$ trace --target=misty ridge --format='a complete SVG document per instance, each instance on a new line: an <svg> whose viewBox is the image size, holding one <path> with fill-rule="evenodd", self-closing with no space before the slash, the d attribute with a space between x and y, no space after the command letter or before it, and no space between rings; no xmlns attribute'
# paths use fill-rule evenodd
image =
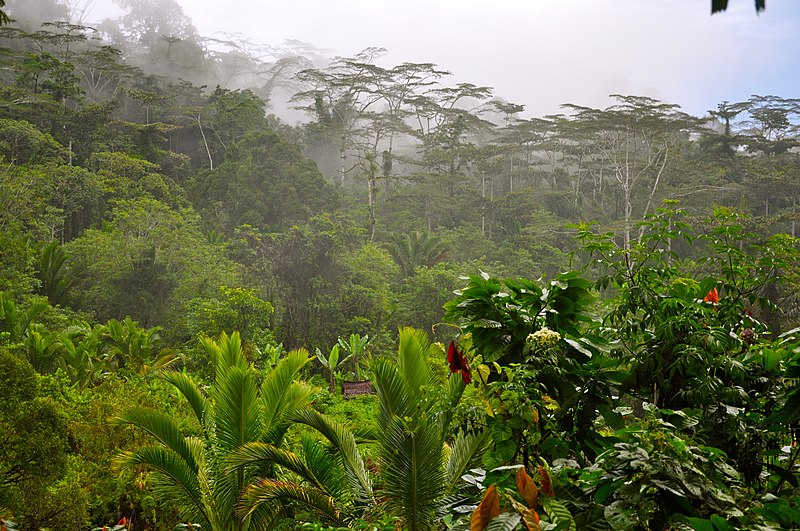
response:
<svg viewBox="0 0 800 531"><path fill-rule="evenodd" d="M295 6L269 5L272 32L307 26L320 40L207 32L174 0L0 0L0 530L149 531L478 531L763 530L800 528L800 242L796 239L800 185L800 99L777 92L797 58L778 52L796 17L776 21L772 14L800 13L796 4L740 0L723 14L731 24L709 25L709 7L725 11L726 1L702 0L702 20L684 16L697 6L688 2L585 2L420 3L408 0L383 19L381 3L322 2L299 18ZM427 31L458 52L431 47L414 62L397 60L390 45L396 28L413 53L427 46ZM257 18L244 0L212 6L220 27L226 15ZM348 55L322 48L360 24L350 37L370 41ZM750 87L770 87L760 94L733 96ZM332 4L350 19L328 20ZM660 94L690 95L679 105Z"/></svg>

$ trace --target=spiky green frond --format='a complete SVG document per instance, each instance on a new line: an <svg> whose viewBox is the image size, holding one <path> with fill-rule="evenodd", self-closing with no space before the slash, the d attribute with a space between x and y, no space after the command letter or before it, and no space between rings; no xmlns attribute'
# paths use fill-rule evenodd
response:
<svg viewBox="0 0 800 531"><path fill-rule="evenodd" d="M432 529L439 501L445 490L445 479L443 461L443 445L437 428L434 423L417 422L413 427L405 419L395 417L389 425L385 426L381 438L379 459L381 468L382 492L388 498L387 505L390 511L403 519L404 529L415 531Z"/></svg>
<svg viewBox="0 0 800 531"><path fill-rule="evenodd" d="M321 490L326 491L325 485L317 479L315 472L307 467L306 465L295 453L278 448L270 444L253 442L244 445L227 457L228 473L239 467L244 467L248 465L268 463L276 464L294 473Z"/></svg>
<svg viewBox="0 0 800 531"><path fill-rule="evenodd" d="M292 351L278 363L276 367L266 375L261 388L263 407L263 416L262 420L265 431L274 430L278 424L282 423L287 412L294 404L292 398L296 400L297 396L292 397L289 393L299 391L292 388L292 382L304 365L310 361L309 353L303 349Z"/></svg>
<svg viewBox="0 0 800 531"><path fill-rule="evenodd" d="M334 454L337 450L306 434L302 435L301 441L303 452L303 458L307 468L313 472L323 490L338 500L341 500L348 497L345 473L341 460Z"/></svg>
<svg viewBox="0 0 800 531"><path fill-rule="evenodd" d="M115 461L117 466L133 469L139 466L144 466L153 470L168 484L173 487L172 492L175 497L185 502L176 505L186 511L197 521L201 518L211 529L211 523L208 515L205 510L202 492L197 473L178 455L168 448L161 447L145 446L134 452L127 452L120 455Z"/></svg>
<svg viewBox="0 0 800 531"><path fill-rule="evenodd" d="M203 349L209 356L211 360L211 367L216 368L220 364L221 354L221 350L218 344L210 337L204 335L199 338L199 344Z"/></svg>
<svg viewBox="0 0 800 531"><path fill-rule="evenodd" d="M205 336L200 338L199 343L209 355L212 362L211 364L215 372L215 379L232 367L243 368L249 366L242 346L239 332L235 331L230 335L223 331L217 340Z"/></svg>
<svg viewBox="0 0 800 531"><path fill-rule="evenodd" d="M218 375L216 383L212 391L211 396L214 406L215 433L217 442L221 448L227 451L233 451L245 443L258 440L261 432L258 395L254 371L250 368L233 367Z"/></svg>
<svg viewBox="0 0 800 531"><path fill-rule="evenodd" d="M363 503L374 503L372 484L365 465L364 459L357 447L355 438L350 430L342 424L310 408L306 408L296 412L293 420L313 428L325 437L340 454L348 482L356 498Z"/></svg>
<svg viewBox="0 0 800 531"><path fill-rule="evenodd" d="M192 473L197 473L198 467L195 457L185 437L172 417L163 412L138 408L133 408L120 415L119 420L144 430L149 433L184 462Z"/></svg>
<svg viewBox="0 0 800 531"><path fill-rule="evenodd" d="M282 445L286 434L291 426L291 419L296 411L309 406L312 401L315 388L303 382L293 382L288 388L283 401L283 405L280 410L276 412L276 416L269 430L265 431L261 440L268 441L277 446Z"/></svg>
<svg viewBox="0 0 800 531"><path fill-rule="evenodd" d="M407 234L393 234L390 238L388 249L392 256L407 276L413 276L415 267L431 267L444 256L447 249L439 237L430 234L415 231Z"/></svg>
<svg viewBox="0 0 800 531"><path fill-rule="evenodd" d="M460 433L456 438L450 449L446 465L446 476L447 492L452 493L456 488L460 479L469 469L477 467L481 461L481 457L488 449L490 445L491 439L489 432L483 431L484 432L464 433Z"/></svg>
<svg viewBox="0 0 800 531"><path fill-rule="evenodd" d="M453 415L466 387L466 386L460 374L456 373L450 375L445 382L442 395L437 401L435 406L436 410L440 433L445 434L449 433Z"/></svg>
<svg viewBox="0 0 800 531"><path fill-rule="evenodd" d="M205 416L208 406L207 398L202 394L198 385L190 375L183 372L171 371L162 373L161 378L171 384L182 394L189 404L193 411L200 425L205 429Z"/></svg>
<svg viewBox="0 0 800 531"><path fill-rule="evenodd" d="M250 512L246 518L249 522L248 531L272 531L275 527L282 519L291 518L295 516L294 508L290 508L287 504L261 504ZM241 513L245 510L240 506L237 510Z"/></svg>
<svg viewBox="0 0 800 531"><path fill-rule="evenodd" d="M406 385L395 363L387 359L380 358L370 361L370 367L373 375L372 382L381 407L381 412L379 424L382 426L389 423L394 416L404 417L412 415L417 411L416 402L409 393Z"/></svg>
<svg viewBox="0 0 800 531"><path fill-rule="evenodd" d="M228 336L223 330L217 342L220 347L222 356L221 360L226 367L246 367L248 364L241 341L240 332L234 331Z"/></svg>
<svg viewBox="0 0 800 531"><path fill-rule="evenodd" d="M243 496L240 507L247 514L251 514L261 506L278 505L274 502L292 500L301 504L304 508L315 512L325 520L335 524L344 525L341 514L337 509L335 500L323 492L316 489L304 487L292 482L269 479L265 479L248 487Z"/></svg>
<svg viewBox="0 0 800 531"><path fill-rule="evenodd" d="M407 388L414 398L420 402L424 401L424 393L437 383L429 363L430 345L427 333L422 330L407 327L399 330L398 364L399 370L406 384Z"/></svg>

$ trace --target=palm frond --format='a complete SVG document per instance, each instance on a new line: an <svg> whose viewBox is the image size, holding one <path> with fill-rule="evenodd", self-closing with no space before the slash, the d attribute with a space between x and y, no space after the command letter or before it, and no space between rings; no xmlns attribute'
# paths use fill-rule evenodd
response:
<svg viewBox="0 0 800 531"><path fill-rule="evenodd" d="M378 430L376 426L367 424L368 425L361 425L352 427L352 431L357 443L370 443L378 441Z"/></svg>
<svg viewBox="0 0 800 531"><path fill-rule="evenodd" d="M115 466L133 469L139 466L144 466L153 470L157 473L172 487L171 491L175 497L185 500L192 509L193 516L202 518L211 529L209 517L205 510L205 505L197 473L178 455L168 448L151 446L145 446L134 452L127 452L122 454L115 459ZM187 503L178 505L186 507Z"/></svg>
<svg viewBox="0 0 800 531"><path fill-rule="evenodd" d="M205 415L208 408L208 404L207 400L192 377L186 373L174 371L162 373L161 378L171 384L182 394L189 404L201 426L205 429Z"/></svg>
<svg viewBox="0 0 800 531"><path fill-rule="evenodd" d="M398 364L399 371L403 378L409 391L418 401L423 402L423 392L435 385L436 381L429 362L430 346L427 333L422 330L407 327L399 330Z"/></svg>
<svg viewBox="0 0 800 531"><path fill-rule="evenodd" d="M446 473L445 471L447 490L448 493L453 493L460 479L469 469L474 468L479 464L483 454L488 450L491 439L489 432L483 431L484 432L461 433L457 436L450 450L446 465Z"/></svg>
<svg viewBox="0 0 800 531"><path fill-rule="evenodd" d="M341 514L336 507L335 500L323 492L316 489L303 487L292 482L269 479L265 479L249 486L243 495L240 507L246 514L252 514L255 510L264 505L272 505L277 501L292 500L298 502L306 509L313 511L326 520L332 523L344 525Z"/></svg>
<svg viewBox="0 0 800 531"><path fill-rule="evenodd" d="M334 454L337 450L306 434L302 434L301 441L303 452L303 457L307 468L312 471L320 484L320 488L338 500L347 498L345 472L341 459Z"/></svg>
<svg viewBox="0 0 800 531"><path fill-rule="evenodd" d="M437 417L439 424L440 433L445 434L449 433L453 415L466 387L466 385L460 375L457 373L449 375L444 386L442 399L437 402Z"/></svg>
<svg viewBox="0 0 800 531"><path fill-rule="evenodd" d="M438 503L445 489L443 462L443 446L436 426L432 423L418 422L414 423L402 418L394 418L390 424L384 427L379 453L382 475L383 492L388 498L387 504L393 513L403 518L404 528L413 531L430 529L433 524Z"/></svg>
<svg viewBox="0 0 800 531"><path fill-rule="evenodd" d="M222 373L218 373L216 383L211 394L214 405L214 415L216 440L221 447L228 451L233 451L245 443L258 440L261 432L260 418L258 408L258 396L254 372L252 368L232 367Z"/></svg>
<svg viewBox="0 0 800 531"><path fill-rule="evenodd" d="M210 357L211 361L211 367L216 371L217 366L221 365L221 349L217 343L210 337L203 335L198 340L200 345Z"/></svg>
<svg viewBox="0 0 800 531"><path fill-rule="evenodd" d="M248 364L244 350L242 346L240 334L238 331L234 331L229 335L223 331L216 342L219 348L219 355L218 364L225 369L230 368L243 368L248 366Z"/></svg>
<svg viewBox="0 0 800 531"><path fill-rule="evenodd" d="M316 430L326 438L340 454L345 469L345 473L351 488L358 500L364 503L374 503L374 497L371 481L366 468L364 460L356 445L355 437L344 425L310 408L306 408L296 412L293 421L307 425Z"/></svg>
<svg viewBox="0 0 800 531"><path fill-rule="evenodd" d="M272 430L282 422L288 406L292 405L290 393L298 390L292 388L291 384L302 367L311 359L308 352L302 349L292 351L278 363L276 367L266 375L261 390L263 405L263 425L266 432Z"/></svg>
<svg viewBox="0 0 800 531"><path fill-rule="evenodd" d="M382 426L389 423L394 416L404 417L413 415L416 411L416 402L409 393L406 385L400 374L396 364L387 359L380 358L371 360L369 365L373 375L372 382L381 407L379 425Z"/></svg>
<svg viewBox="0 0 800 531"><path fill-rule="evenodd" d="M167 370L171 366L177 363L180 359L179 355L170 349L163 349L153 362L149 367L148 370L155 373L159 373Z"/></svg>
<svg viewBox="0 0 800 531"><path fill-rule="evenodd" d="M250 465L268 463L276 464L296 474L319 489L325 491L325 485L317 479L315 472L308 468L304 462L294 453L266 443L251 442L244 445L227 457L226 461L228 465L227 472L230 473L233 469Z"/></svg>
<svg viewBox="0 0 800 531"><path fill-rule="evenodd" d="M245 527L250 531L271 531L275 529L278 522L283 519L294 517L294 509L284 504L260 504L250 512L243 520L249 522L249 527ZM241 515L245 510L241 505L237 509Z"/></svg>
<svg viewBox="0 0 800 531"><path fill-rule="evenodd" d="M122 413L118 419L122 422L133 425L149 433L184 462L192 473L197 473L198 467L194 454L182 433L172 417L163 412L138 408L133 408Z"/></svg>

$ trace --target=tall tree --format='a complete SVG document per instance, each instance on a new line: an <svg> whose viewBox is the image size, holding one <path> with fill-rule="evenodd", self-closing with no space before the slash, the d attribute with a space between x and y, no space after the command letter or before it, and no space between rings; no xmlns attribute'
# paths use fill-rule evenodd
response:
<svg viewBox="0 0 800 531"><path fill-rule="evenodd" d="M620 192L622 233L625 246L629 244L635 220L648 214L657 203L657 193L665 171L676 150L677 145L688 140L688 134L698 126L698 120L680 111L678 105L662 103L649 97L612 95L619 103L603 110L588 108L569 104L564 107L574 112L571 120L582 127L584 132L590 132L594 160L601 163L611 176L612 181ZM637 192L643 187L642 194Z"/></svg>
<svg viewBox="0 0 800 531"><path fill-rule="evenodd" d="M311 69L302 71L297 74L297 79L312 88L295 94L292 100L296 102L308 102L303 109L316 118L315 128L322 136L335 138L339 155L338 176L340 183L344 183L345 176L354 166L348 167L348 154L358 143L360 121L368 111L381 99L373 90L378 79L387 77L386 70L374 64L375 59L386 52L383 48L368 48L351 58L337 58L325 70Z"/></svg>
<svg viewBox="0 0 800 531"><path fill-rule="evenodd" d="M197 208L213 225L231 233L240 225L247 224L263 230L276 230L289 225L301 223L313 215L334 204L334 199L322 177L312 162L304 158L297 146L281 139L277 134L270 132L251 132L228 148L226 160L218 167L200 172L189 185L190 196Z"/></svg>

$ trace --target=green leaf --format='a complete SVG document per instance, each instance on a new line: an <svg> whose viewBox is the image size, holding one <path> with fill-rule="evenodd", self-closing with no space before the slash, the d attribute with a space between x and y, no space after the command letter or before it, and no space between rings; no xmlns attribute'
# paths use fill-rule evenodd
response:
<svg viewBox="0 0 800 531"><path fill-rule="evenodd" d="M693 530L698 531L716 531L713 523L709 519L705 519L690 517L688 521Z"/></svg>
<svg viewBox="0 0 800 531"><path fill-rule="evenodd" d="M569 525L566 529L577 530L576 525L571 513L569 511L559 500L548 496L543 496L539 498L545 511L551 519L553 521L558 524L565 522Z"/></svg>
<svg viewBox="0 0 800 531"><path fill-rule="evenodd" d="M625 501L619 500L604 508L604 515L607 521L614 530L626 530L633 529L636 524L635 512Z"/></svg>
<svg viewBox="0 0 800 531"><path fill-rule="evenodd" d="M515 512L506 512L500 514L491 520L486 528L486 531L512 531L521 523L521 516Z"/></svg>
<svg viewBox="0 0 800 531"><path fill-rule="evenodd" d="M565 337L564 341L571 346L576 350L581 353L590 358L595 354L591 351L580 343L579 342Z"/></svg>
<svg viewBox="0 0 800 531"><path fill-rule="evenodd" d="M717 531L734 531L737 529L732 525L725 519L720 516L713 514L715 515L711 515L710 520L714 526Z"/></svg>
<svg viewBox="0 0 800 531"><path fill-rule="evenodd" d="M495 444L495 449L494 454L503 462L508 462L513 458L516 453L517 449L517 445L515 441L514 442L512 439L500 441Z"/></svg>

